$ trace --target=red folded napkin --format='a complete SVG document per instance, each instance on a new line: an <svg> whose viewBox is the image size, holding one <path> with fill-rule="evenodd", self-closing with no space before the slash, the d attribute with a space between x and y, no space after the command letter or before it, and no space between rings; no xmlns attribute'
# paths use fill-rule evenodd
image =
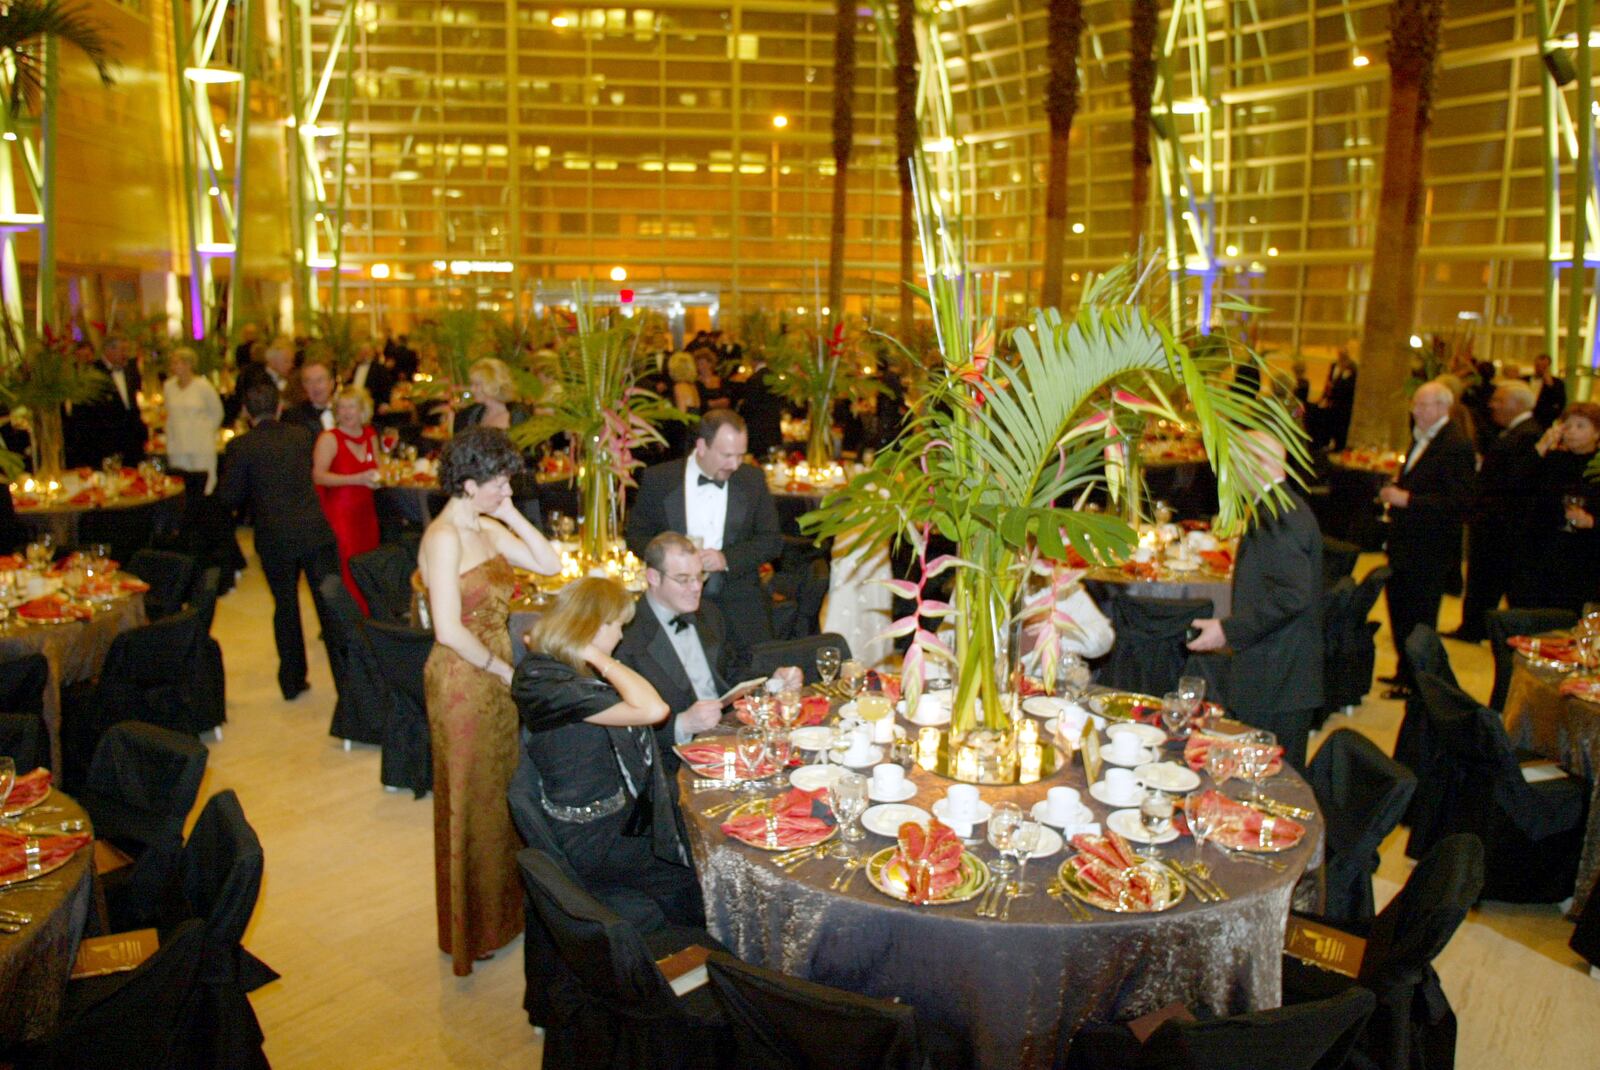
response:
<svg viewBox="0 0 1600 1070"><path fill-rule="evenodd" d="M1225 549L1200 551L1198 556L1216 571L1223 572L1231 570L1234 562L1232 553Z"/></svg>
<svg viewBox="0 0 1600 1070"><path fill-rule="evenodd" d="M87 611L71 604L64 595L57 593L32 599L18 606L16 614L24 619L38 620L87 619L88 615Z"/></svg>
<svg viewBox="0 0 1600 1070"><path fill-rule="evenodd" d="M25 567L25 561L20 555L12 554L0 555L0 570L16 571Z"/></svg>
<svg viewBox="0 0 1600 1070"><path fill-rule="evenodd" d="M1125 839L1113 831L1102 835L1080 834L1072 838L1072 844L1079 852L1069 860L1083 880L1111 904L1120 904L1126 896L1147 910L1154 902L1155 877L1141 867L1142 860L1135 854Z"/></svg>
<svg viewBox="0 0 1600 1070"><path fill-rule="evenodd" d="M1198 772L1205 768L1209 751L1214 744L1228 744L1230 740L1203 734L1199 732L1192 732L1185 746L1185 760L1191 769ZM1275 748L1275 757L1265 776L1274 776L1282 770L1282 746Z"/></svg>
<svg viewBox="0 0 1600 1070"><path fill-rule="evenodd" d="M918 821L903 822L898 831L898 849L889 864L897 865L902 872L907 886L907 899L912 902L925 903L945 898L959 882L964 848L954 832L936 819L932 819L926 830Z"/></svg>
<svg viewBox="0 0 1600 1070"><path fill-rule="evenodd" d="M40 504L40 500L35 497L23 495L14 496L13 503L16 508L37 508Z"/></svg>
<svg viewBox="0 0 1600 1070"><path fill-rule="evenodd" d="M105 499L104 494L91 488L81 491L69 498L69 504L84 506L103 503Z"/></svg>
<svg viewBox="0 0 1600 1070"><path fill-rule="evenodd" d="M4 804L8 810L31 805L44 797L49 791L52 783L50 770L40 767L28 773L17 776L12 789Z"/></svg>
<svg viewBox="0 0 1600 1070"><path fill-rule="evenodd" d="M679 756L699 774L708 777L721 777L727 753L736 753L731 745L709 742L679 745L675 749ZM769 776L777 772L776 766L767 757L763 759L758 769L752 770L742 757L736 755L735 776L740 779Z"/></svg>
<svg viewBox="0 0 1600 1070"><path fill-rule="evenodd" d="M91 842L92 838L88 833L42 837L38 840L39 850L38 862L43 867L48 867L68 857ZM0 877L10 876L24 871L27 864L25 846L27 836L0 829Z"/></svg>
<svg viewBox="0 0 1600 1070"><path fill-rule="evenodd" d="M810 792L795 787L778 798L772 805L776 820L776 847L787 849L819 843L830 835L837 822L825 801L826 788ZM725 835L758 846L775 846L768 842L768 813L758 811L725 821L720 827Z"/></svg>
<svg viewBox="0 0 1600 1070"><path fill-rule="evenodd" d="M1228 847L1262 850L1261 831L1266 821L1271 820L1270 844L1273 849L1282 849L1294 846L1305 834L1304 826L1290 818L1270 816L1230 798L1215 790L1209 790L1198 799L1197 812L1209 818L1208 837Z"/></svg>
<svg viewBox="0 0 1600 1070"><path fill-rule="evenodd" d="M132 496L142 496L150 494L149 484L142 478L134 478L123 485L123 492Z"/></svg>
<svg viewBox="0 0 1600 1070"><path fill-rule="evenodd" d="M1580 658L1575 639L1567 637L1511 636L1507 641L1508 645L1523 654L1549 660L1572 664L1577 664Z"/></svg>
<svg viewBox="0 0 1600 1070"><path fill-rule="evenodd" d="M135 578L123 578L118 581L119 588L125 592L134 593L140 593L150 591L150 585L142 580Z"/></svg>
<svg viewBox="0 0 1600 1070"><path fill-rule="evenodd" d="M1558 687L1561 694L1588 700L1600 700L1600 678L1589 676L1574 676L1563 680Z"/></svg>

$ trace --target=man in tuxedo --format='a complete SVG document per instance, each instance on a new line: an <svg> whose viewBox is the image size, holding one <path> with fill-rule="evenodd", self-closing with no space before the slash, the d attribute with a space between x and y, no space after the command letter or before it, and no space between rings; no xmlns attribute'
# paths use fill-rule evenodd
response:
<svg viewBox="0 0 1600 1070"><path fill-rule="evenodd" d="M1529 520L1537 507L1540 458L1535 448L1542 432L1534 417L1535 395L1531 386L1518 380L1496 385L1488 404L1492 422L1501 430L1489 441L1477 477L1468 525L1468 568L1460 628L1448 637L1476 644L1487 638L1485 613L1499 608L1502 597L1512 591L1519 560L1524 554Z"/></svg>
<svg viewBox="0 0 1600 1070"><path fill-rule="evenodd" d="M123 339L111 338L105 342L102 358L93 365L110 380L110 390L95 401L75 405L65 428L67 463L72 466L99 467L108 456L120 455L124 464L135 465L144 459L148 432L142 420L138 402L141 380L136 362L130 360L131 350Z"/></svg>
<svg viewBox="0 0 1600 1070"><path fill-rule="evenodd" d="M1551 356L1540 352L1534 359L1534 373L1530 384L1537 394L1533 411L1535 420L1542 429L1546 429L1558 419L1566 407L1567 397L1564 381L1553 374Z"/></svg>
<svg viewBox="0 0 1600 1070"><path fill-rule="evenodd" d="M643 472L633 508L627 518L626 539L631 551L642 557L652 538L664 531L679 531L698 541L702 569L707 575L703 596L716 604L727 622L731 640L740 650L772 637L767 595L759 576L759 567L779 556L783 545L777 512L761 469L743 463L748 440L743 419L729 410L713 410L702 419L691 455L654 465Z"/></svg>
<svg viewBox="0 0 1600 1070"><path fill-rule="evenodd" d="M332 429L335 421L331 404L335 381L331 368L323 359L314 357L308 359L301 369L299 375L305 399L284 411L283 420L305 427L314 438L323 431Z"/></svg>
<svg viewBox="0 0 1600 1070"><path fill-rule="evenodd" d="M1458 564L1463 518L1471 498L1475 476L1475 456L1469 439L1449 417L1454 400L1448 388L1435 381L1420 386L1412 398L1413 441L1395 481L1381 489L1379 497L1389 510L1387 552L1392 573L1386 587L1392 637L1397 653L1396 674L1381 681L1392 685L1383 697L1401 699L1408 697L1415 684L1404 650L1406 639L1417 623L1435 627L1449 571Z"/></svg>
<svg viewBox="0 0 1600 1070"><path fill-rule="evenodd" d="M754 361L755 369L742 384L737 384L735 395L736 407L748 430L748 450L759 460L765 457L770 448L783 446L781 420L787 402L766 383L766 363L758 358Z"/></svg>
<svg viewBox="0 0 1600 1070"><path fill-rule="evenodd" d="M686 536L669 530L652 537L641 556L646 566L646 592L633 619L627 626L613 656L648 680L674 712L655 729L668 774L674 773L680 763L672 748L719 724L723 709L717 698L739 679L746 660L728 643L722 612L701 597L705 578L698 549ZM799 668L785 667L773 675L777 691L786 686L800 687L803 681Z"/></svg>
<svg viewBox="0 0 1600 1070"><path fill-rule="evenodd" d="M298 388L292 377L294 358L293 344L289 339L279 337L265 351L263 360L259 362L254 361L240 366L235 388L235 397L239 398L241 406L243 398L254 385L265 382L271 382L279 392L280 400L287 405L295 404L301 399L296 395Z"/></svg>
<svg viewBox="0 0 1600 1070"><path fill-rule="evenodd" d="M379 358L376 344L368 340L357 343L355 356L356 361L346 381L350 385L366 389L371 398L375 416L385 415L389 412L392 393L396 381L394 373Z"/></svg>
<svg viewBox="0 0 1600 1070"><path fill-rule="evenodd" d="M1252 435L1260 470L1255 474L1262 486L1256 516L1239 544L1234 576L1233 612L1226 620L1200 619L1193 622L1201 633L1187 645L1195 652L1232 651L1226 700L1232 712L1245 723L1274 732L1290 765L1303 772L1311 723L1324 701L1322 612L1322 537L1318 523L1308 504L1286 482L1284 445L1267 434ZM1273 486L1283 486L1290 499L1275 514L1264 498Z"/></svg>
<svg viewBox="0 0 1600 1070"><path fill-rule="evenodd" d="M255 519L255 546L274 601L274 633L279 659L278 679L284 699L293 699L309 688L298 593L300 573L306 573L320 620L325 615L318 585L325 576L338 574L339 566L335 538L317 499L311 477L314 437L306 427L279 420L281 405L277 389L271 382L257 383L245 394L244 405L253 429L228 443L216 496L233 512L248 504Z"/></svg>

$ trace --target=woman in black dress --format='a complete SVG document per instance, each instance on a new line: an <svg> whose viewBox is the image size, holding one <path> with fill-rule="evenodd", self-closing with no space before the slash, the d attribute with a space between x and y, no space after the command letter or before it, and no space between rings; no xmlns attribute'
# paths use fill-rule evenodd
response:
<svg viewBox="0 0 1600 1070"><path fill-rule="evenodd" d="M1523 561L1522 583L1513 586L1519 607L1567 608L1580 613L1587 602L1600 600L1600 528L1595 523L1600 514L1600 486L1583 476L1600 445L1600 404L1580 402L1571 404L1535 446L1541 456L1537 502L1529 522L1528 552Z"/></svg>

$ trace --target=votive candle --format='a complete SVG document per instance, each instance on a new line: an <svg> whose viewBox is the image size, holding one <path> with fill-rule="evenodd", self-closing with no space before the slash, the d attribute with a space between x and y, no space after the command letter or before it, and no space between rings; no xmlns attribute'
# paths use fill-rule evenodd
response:
<svg viewBox="0 0 1600 1070"><path fill-rule="evenodd" d="M955 770L956 779L966 781L976 781L978 773L978 762L976 753L971 747L962 746L958 752Z"/></svg>

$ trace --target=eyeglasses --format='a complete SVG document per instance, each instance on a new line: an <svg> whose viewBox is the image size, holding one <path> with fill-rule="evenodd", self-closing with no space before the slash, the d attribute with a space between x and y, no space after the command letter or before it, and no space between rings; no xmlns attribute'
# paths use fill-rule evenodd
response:
<svg viewBox="0 0 1600 1070"><path fill-rule="evenodd" d="M702 586L707 578L705 573L697 573L699 574L663 575L663 578L682 587L689 587Z"/></svg>

